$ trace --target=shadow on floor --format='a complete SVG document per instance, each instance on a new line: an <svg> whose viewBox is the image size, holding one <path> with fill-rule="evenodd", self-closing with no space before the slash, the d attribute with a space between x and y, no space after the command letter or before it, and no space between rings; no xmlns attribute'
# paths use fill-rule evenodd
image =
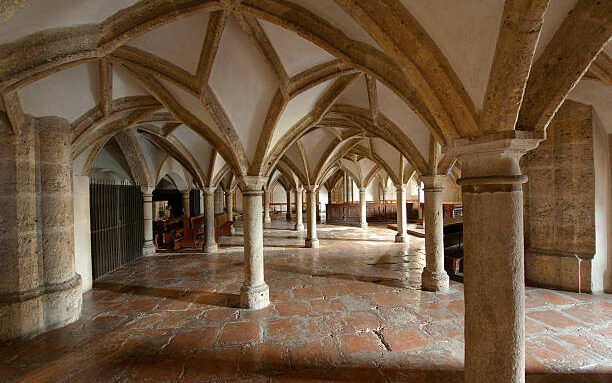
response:
<svg viewBox="0 0 612 383"><path fill-rule="evenodd" d="M158 297L159 298L164 298L215 306L234 308L240 308L240 295L237 294L201 291L187 291L178 289L158 288L129 284L128 285L105 282L96 282L93 286L97 289L105 290L119 293Z"/></svg>

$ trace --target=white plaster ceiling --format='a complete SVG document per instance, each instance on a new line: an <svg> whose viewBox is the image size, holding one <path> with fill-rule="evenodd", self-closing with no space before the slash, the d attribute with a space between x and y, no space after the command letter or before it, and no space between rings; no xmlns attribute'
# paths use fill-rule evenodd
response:
<svg viewBox="0 0 612 383"><path fill-rule="evenodd" d="M316 168L320 163L325 152L331 143L334 141L335 137L325 129L314 129L302 137L301 141L304 149L307 154L307 161L310 175L315 175Z"/></svg>
<svg viewBox="0 0 612 383"><path fill-rule="evenodd" d="M349 104L357 106L362 108L369 109L369 102L367 92L365 77L363 74L354 81L345 89L335 103L342 104Z"/></svg>
<svg viewBox="0 0 612 383"><path fill-rule="evenodd" d="M33 33L47 29L83 24L99 23L116 12L139 1L137 0L31 0L7 22L0 27L0 44L10 42Z"/></svg>
<svg viewBox="0 0 612 383"><path fill-rule="evenodd" d="M227 22L218 50L211 74L210 85L221 103L241 140L249 161L253 159L255 154L267 112L278 85L275 78L243 30L232 16Z"/></svg>
<svg viewBox="0 0 612 383"><path fill-rule="evenodd" d="M389 119L395 124L410 138L421 154L427 161L429 150L429 144L430 132L420 119L399 97L383 84L377 81L377 89L379 104L379 110Z"/></svg>
<svg viewBox="0 0 612 383"><path fill-rule="evenodd" d="M312 111L315 105L317 100L331 84L334 80L328 80L298 95L287 104L277 123L268 149L268 153L287 131L302 118Z"/></svg>
<svg viewBox="0 0 612 383"><path fill-rule="evenodd" d="M181 164L172 157L167 157L159 170L157 179L156 184L163 178L167 175L171 178L179 190L187 190L188 180L185 180L185 172Z"/></svg>
<svg viewBox="0 0 612 383"><path fill-rule="evenodd" d="M158 78L158 79L164 86L175 98L181 105L203 122L209 126L215 128L217 125L202 103L195 97L181 88L164 79Z"/></svg>
<svg viewBox="0 0 612 383"><path fill-rule="evenodd" d="M360 167L361 176L364 181L371 171L376 165L373 161L368 158L363 158L358 161L359 169Z"/></svg>
<svg viewBox="0 0 612 383"><path fill-rule="evenodd" d="M581 103L592 105L600 119L607 133L612 135L612 86L608 86L599 81L583 79L577 84L569 94L568 98Z"/></svg>
<svg viewBox="0 0 612 383"><path fill-rule="evenodd" d="M275 24L260 20L261 25L278 55L288 75L292 76L313 66L334 60L336 58L316 45L301 37L295 33Z"/></svg>
<svg viewBox="0 0 612 383"><path fill-rule="evenodd" d="M217 152L215 155L215 162L213 168L212 175L211 179L215 177L223 168L225 164L225 162L221 155L220 156Z"/></svg>
<svg viewBox="0 0 612 383"><path fill-rule="evenodd" d="M213 150L210 144L192 130L184 125L181 125L171 134L175 137L184 145L197 162L205 176L207 176L208 166L211 160Z"/></svg>
<svg viewBox="0 0 612 383"><path fill-rule="evenodd" d="M136 134L136 138L144 157L148 167L150 175L152 180L154 180L160 167L161 167L165 157L164 152L160 150L157 146L152 143L147 139L140 134Z"/></svg>
<svg viewBox="0 0 612 383"><path fill-rule="evenodd" d="M341 158L340 161L341 165L348 171L350 175L356 177L355 181L359 183L361 183L363 179L361 175L361 173L357 165L354 161L351 160L346 158Z"/></svg>
<svg viewBox="0 0 612 383"><path fill-rule="evenodd" d="M72 122L86 112L96 106L98 93L97 76L97 63L86 63L77 65L43 78L21 89L18 93L24 112L36 116L57 116L62 117Z"/></svg>
<svg viewBox="0 0 612 383"><path fill-rule="evenodd" d="M579 0L554 0L549 2L543 23L535 54L534 61L538 59L543 52L545 48L549 43L567 15L574 7Z"/></svg>
<svg viewBox="0 0 612 383"><path fill-rule="evenodd" d="M408 9L435 42L446 57L458 76L478 110L482 108L487 87L502 15L504 0L400 0L404 6Z"/></svg>
<svg viewBox="0 0 612 383"><path fill-rule="evenodd" d="M398 150L385 141L379 138L372 138L372 144L374 152L389 166L391 170L398 179L400 178L400 167L401 163L400 160L402 157Z"/></svg>
<svg viewBox="0 0 612 383"><path fill-rule="evenodd" d="M349 38L366 43L378 49L381 49L376 42L370 37L368 33L363 30L360 25L356 22L331 0L299 0L293 2L304 7L318 16L328 21L333 26L339 29L349 37Z"/></svg>
<svg viewBox="0 0 612 383"><path fill-rule="evenodd" d="M115 99L126 97L135 96L150 95L124 68L119 65L112 65L112 98ZM93 74L96 79L98 74ZM99 94L97 90L95 94Z"/></svg>
<svg viewBox="0 0 612 383"><path fill-rule="evenodd" d="M200 12L188 17L184 18L169 24L153 30L130 41L129 45L156 55L171 62L193 74L196 72L210 16L210 12Z"/></svg>
<svg viewBox="0 0 612 383"><path fill-rule="evenodd" d="M284 155L299 171L301 171L304 176L308 176L306 168L305 169L303 158L299 150L296 142L288 148Z"/></svg>

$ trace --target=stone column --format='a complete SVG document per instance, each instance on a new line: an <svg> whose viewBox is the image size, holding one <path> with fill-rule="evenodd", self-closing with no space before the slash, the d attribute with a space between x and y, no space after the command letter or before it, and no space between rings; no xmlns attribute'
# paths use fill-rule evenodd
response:
<svg viewBox="0 0 612 383"><path fill-rule="evenodd" d="M260 177L248 176L241 179L243 200L244 244L244 254L245 280L241 290L241 304L242 308L257 309L263 308L269 305L269 288L264 279L263 231L262 212L262 187L266 181L266 177Z"/></svg>
<svg viewBox="0 0 612 383"><path fill-rule="evenodd" d="M359 188L360 208L360 227L362 228L366 228L368 227L367 218L367 209L366 192L366 188L362 187Z"/></svg>
<svg viewBox="0 0 612 383"><path fill-rule="evenodd" d="M213 253L218 251L218 247L215 238L214 204L215 192L215 188L211 187L207 187L202 189L204 194L204 198L205 232L205 241L203 247L203 252L208 253Z"/></svg>
<svg viewBox="0 0 612 383"><path fill-rule="evenodd" d="M446 176L440 175L422 176L424 187L424 202L425 234L426 256L426 265L422 273L422 288L431 291L446 291L449 287L449 279L448 275L444 269L444 252L443 229L442 194L444 180Z"/></svg>
<svg viewBox="0 0 612 383"><path fill-rule="evenodd" d="M72 152L69 122L64 119L53 117L38 118L39 139L40 205L40 214L39 225L41 233L42 270L44 277L43 315L46 330L65 325L79 319L81 312L81 278L75 271L74 240L74 218L72 188Z"/></svg>
<svg viewBox="0 0 612 383"><path fill-rule="evenodd" d="M307 237L305 240L305 246L308 248L319 248L319 241L317 237L317 232L316 228L317 220L317 206L316 202L317 198L317 185L309 185L305 187L307 192L307 229Z"/></svg>
<svg viewBox="0 0 612 383"><path fill-rule="evenodd" d="M225 191L226 206L227 214L227 220L233 222L234 218L233 217L233 192L231 191ZM234 235L235 234L234 227L233 223L230 227L230 235Z"/></svg>
<svg viewBox="0 0 612 383"><path fill-rule="evenodd" d="M190 189L186 189L188 190L183 190L181 191L182 199L182 207L185 218L190 216Z"/></svg>
<svg viewBox="0 0 612 383"><path fill-rule="evenodd" d="M286 217L287 221L291 221L292 217L291 202L291 190L286 190L287 209Z"/></svg>
<svg viewBox="0 0 612 383"><path fill-rule="evenodd" d="M145 186L141 188L143 195L143 215L144 233L143 256L149 256L154 255L156 251L153 239L153 188Z"/></svg>
<svg viewBox="0 0 612 383"><path fill-rule="evenodd" d="M395 238L395 242L400 243L406 243L408 239L406 231L407 229L407 217L406 204L405 202L406 198L406 194L405 185L401 184L396 185L396 204L397 210L397 233Z"/></svg>
<svg viewBox="0 0 612 383"><path fill-rule="evenodd" d="M298 231L304 231L302 205L302 198L303 188L298 186L295 190L296 215L296 219L295 230Z"/></svg>
<svg viewBox="0 0 612 383"><path fill-rule="evenodd" d="M37 219L36 148L36 131L33 119L27 116L18 135L14 134L7 119L0 119L0 182L0 318L0 341L29 337L45 330L42 306L42 292L39 287L43 278L39 265L38 249L39 243Z"/></svg>
<svg viewBox="0 0 612 383"><path fill-rule="evenodd" d="M264 227L268 228L271 224L270 209L270 193L269 189L264 189L263 196L264 202L263 200L264 210Z"/></svg>
<svg viewBox="0 0 612 383"><path fill-rule="evenodd" d="M535 148L544 137L544 132L504 131L473 139L460 139L451 143L446 151L447 155L458 158L462 163L462 178L457 182L462 186L465 266L464 271L465 321L465 381L470 383L499 382L525 382L524 311L524 255L522 183L528 178L520 173L519 160L526 152Z"/></svg>

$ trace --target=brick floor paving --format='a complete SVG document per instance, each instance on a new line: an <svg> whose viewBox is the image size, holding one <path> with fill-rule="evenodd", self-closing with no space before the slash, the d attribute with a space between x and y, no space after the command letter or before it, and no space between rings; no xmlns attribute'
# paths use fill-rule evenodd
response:
<svg viewBox="0 0 612 383"><path fill-rule="evenodd" d="M409 244L393 244L394 232L383 226L372 225L366 230L341 226L320 225L321 249L301 249L304 239L277 220L273 229L266 230L265 268L272 304L263 310L250 311L237 308L242 277L241 235L222 239L220 254L207 255L190 252L142 259L99 280L92 291L84 294L83 317L78 322L27 341L18 342L0 347L0 382L203 382L236 381L259 382L463 382L464 313L462 284L452 281L449 293L438 294L417 290L423 262L424 240L412 237ZM526 288L527 382L612 382L612 297L585 295L533 288Z"/></svg>

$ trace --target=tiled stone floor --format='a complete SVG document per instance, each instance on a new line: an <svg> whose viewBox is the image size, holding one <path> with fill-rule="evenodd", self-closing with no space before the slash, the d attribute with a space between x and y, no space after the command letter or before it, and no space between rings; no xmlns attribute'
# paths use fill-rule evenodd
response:
<svg viewBox="0 0 612 383"><path fill-rule="evenodd" d="M266 230L266 278L271 290L271 306L258 312L235 309L242 278L241 236L222 239L221 253L214 255L196 254L166 255L140 260L105 277L84 297L83 318L78 322L27 341L14 343L0 348L0 382L203 382L207 381L292 382L340 381L347 382L463 382L463 285L451 281L451 292L438 294L405 288L418 285L423 256L424 239L413 238L405 245L392 243L394 232L383 226L371 226L367 230L338 226L320 225L321 250L302 249L303 240L283 222L275 222L276 229ZM526 300L527 314L527 382L612 382L612 296L581 295L528 287Z"/></svg>

